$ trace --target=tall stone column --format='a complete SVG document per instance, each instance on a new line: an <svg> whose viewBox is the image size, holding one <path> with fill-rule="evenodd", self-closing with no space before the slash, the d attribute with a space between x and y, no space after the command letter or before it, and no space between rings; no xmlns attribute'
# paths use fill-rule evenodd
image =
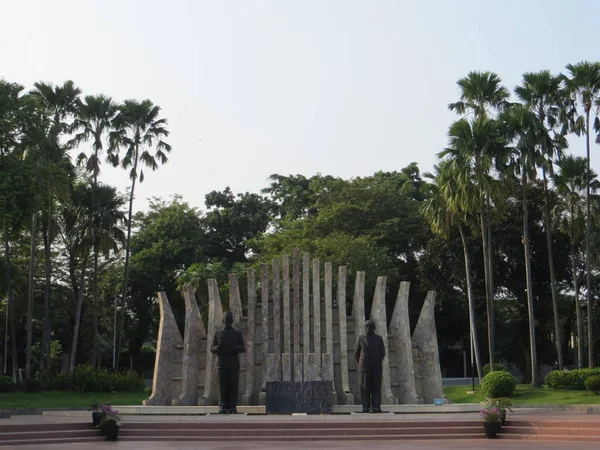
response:
<svg viewBox="0 0 600 450"><path fill-rule="evenodd" d="M229 287L229 311L233 313L234 321L238 324L242 324L243 314L239 285L238 277L236 273L228 273Z"/></svg>
<svg viewBox="0 0 600 450"><path fill-rule="evenodd" d="M248 306L248 330L245 338L246 346L246 379L244 392L242 398L241 405L251 405L256 397L254 391L255 370L254 357L255 329L256 305L256 278L254 269L247 269L247 284Z"/></svg>
<svg viewBox="0 0 600 450"><path fill-rule="evenodd" d="M329 356L322 355L322 371L325 376L332 376L329 379L323 378L323 381L334 381L333 377L334 373L333 350L333 315L332 282L332 262L325 262L324 270L325 278L324 282L325 316L325 328L326 344L325 353ZM335 390L335 384L331 383L335 400L337 397Z"/></svg>
<svg viewBox="0 0 600 450"><path fill-rule="evenodd" d="M340 349L341 392L342 400L342 404L354 404L354 398L350 391L349 382L348 352L347 331L346 304L346 283L347 273L346 266L340 266L338 270L338 292L337 301L339 317Z"/></svg>
<svg viewBox="0 0 600 450"><path fill-rule="evenodd" d="M416 393L422 400L424 404L432 404L436 398L440 399L444 397L442 385L442 381L434 313L435 301L435 292L430 291L427 296L423 305L418 322L413 333L412 341L416 388Z"/></svg>
<svg viewBox="0 0 600 450"><path fill-rule="evenodd" d="M292 363L292 374L294 378L293 381L302 381L302 357L300 341L300 322L301 318L300 311L301 307L300 300L300 256L299 251L296 247L293 252L293 286L292 309L292 317L293 337L291 345L293 354ZM300 367L297 367L299 361ZM301 377L297 377L299 373Z"/></svg>
<svg viewBox="0 0 600 450"><path fill-rule="evenodd" d="M353 370L354 377L350 380L350 390L356 400L360 399L359 375L357 364L355 360L354 349L357 337L364 333L365 313L365 271L358 271L356 274L352 308L353 330L354 334L352 343L352 352L349 352L351 361L349 361L349 365Z"/></svg>
<svg viewBox="0 0 600 450"><path fill-rule="evenodd" d="M397 404L397 399L393 394L391 388L391 384L389 358L389 351L385 297L386 277L379 276L377 280L376 288L370 315L370 319L375 321L376 327L376 333L381 335L386 349L386 355L382 364L382 403L388 405Z"/></svg>
<svg viewBox="0 0 600 450"><path fill-rule="evenodd" d="M410 333L409 311L408 306L410 282L401 282L396 302L391 319L389 331L390 363L395 366L395 379L399 385L397 391L397 396L399 404L419 404L419 399L416 392L415 381L415 376L412 351L412 341Z"/></svg>
<svg viewBox="0 0 600 450"><path fill-rule="evenodd" d="M172 379L174 375L175 362L178 348L184 344L165 292L159 292L158 295L160 314L160 319L153 382L153 388L151 397L142 403L146 406L162 406L171 405L172 401L175 396L172 387L173 386Z"/></svg>
<svg viewBox="0 0 600 450"><path fill-rule="evenodd" d="M313 259L312 276L313 309L313 324L314 330L313 334L315 359L316 368L315 371L316 380L321 380L321 326L321 307L320 309L321 302L320 279L320 263L319 259Z"/></svg>
<svg viewBox="0 0 600 450"><path fill-rule="evenodd" d="M303 256L302 283L302 333L303 343L302 348L304 369L303 367L303 380L306 381L309 379L309 372L315 373L314 369L310 370L308 366L309 364L308 356L311 351L310 346L310 337L311 333L310 320L310 257L308 253L304 253ZM312 362L315 362L314 357Z"/></svg>
<svg viewBox="0 0 600 450"><path fill-rule="evenodd" d="M178 399L173 401L173 404L177 406L190 406L197 405L199 396L199 375L202 355L206 359L205 351L206 347L204 340L206 339L206 333L199 308L197 304L193 289L189 286L185 286L183 290L185 305L185 321L183 359L182 376L182 392Z"/></svg>
<svg viewBox="0 0 600 450"><path fill-rule="evenodd" d="M279 259L275 258L272 262L273 276L273 292L272 296L273 312L273 329L274 343L273 347L274 361L274 381L281 381L281 355L282 351L281 346L281 305L280 272Z"/></svg>
<svg viewBox="0 0 600 450"><path fill-rule="evenodd" d="M261 290L262 340L262 349L263 359L261 364L262 374L261 391L259 395L259 401L261 405L265 404L266 386L269 376L269 368L268 366L269 359L269 283L268 264L261 264Z"/></svg>
<svg viewBox="0 0 600 450"><path fill-rule="evenodd" d="M291 347L291 315L290 292L290 280L289 276L290 272L289 265L289 255L284 255L282 259L283 277L283 316L284 338L284 342L282 356L282 381L292 381L292 367L291 356L292 352Z"/></svg>
<svg viewBox="0 0 600 450"><path fill-rule="evenodd" d="M205 382L204 393L198 402L202 406L211 406L217 404L219 395L218 392L218 375L216 365L216 357L209 351L216 331L222 326L223 312L217 281L214 279L208 279L209 308L208 317L207 344L205 378Z"/></svg>

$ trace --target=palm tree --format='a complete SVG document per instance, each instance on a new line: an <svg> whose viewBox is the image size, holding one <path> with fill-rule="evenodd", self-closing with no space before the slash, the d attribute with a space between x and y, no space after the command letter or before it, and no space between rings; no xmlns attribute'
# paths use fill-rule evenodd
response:
<svg viewBox="0 0 600 450"><path fill-rule="evenodd" d="M166 153L171 152L171 146L161 139L168 136L167 119L159 117L161 108L148 100L140 102L133 100L126 100L119 108L113 123L115 130L110 134L111 146L109 150L113 164L118 164L119 160L118 150L123 149L125 153L121 160L121 164L124 169L130 169L131 188L129 194L129 203L123 289L119 328L113 364L115 369L117 369L124 323L128 284L132 217L133 203L137 178L141 183L144 179L143 165L156 171L160 164L165 164L168 160Z"/></svg>
<svg viewBox="0 0 600 450"><path fill-rule="evenodd" d="M430 192L422 206L422 212L429 223L433 232L445 238L449 236L453 229L458 228L463 246L470 327L470 337L479 379L481 382L482 369L476 325L471 262L465 231L466 222L469 215L468 209L463 206L476 196L472 194L465 195L464 189L460 190L457 181L461 175L454 161L446 159L439 162L434 167L434 173L425 173L424 177L432 179L434 183L429 185ZM466 189L473 188L473 184L466 184ZM476 209L477 205L471 205Z"/></svg>
<svg viewBox="0 0 600 450"><path fill-rule="evenodd" d="M539 122L542 126L546 127L546 131L551 130L561 124L559 120L565 104L565 92L561 89L562 77L552 75L549 71L545 70L535 73L524 73L523 78L523 83L515 88L515 92L521 101L536 114ZM546 229L552 303L553 308L555 332L555 340L559 369L563 370L564 362L562 348L562 333L559 318L552 244L552 232L547 184L547 170L552 171L552 162L555 156L560 156L561 150L567 146L566 141L562 135L558 134L556 139L549 141L542 139L541 144L541 165L543 181L544 199L544 225Z"/></svg>
<svg viewBox="0 0 600 450"><path fill-rule="evenodd" d="M584 116L580 116L571 123L573 129L578 135L585 131L586 141L586 155L587 161L586 178L586 245L585 250L586 272L586 290L589 322L588 327L588 364L590 368L594 368L594 354L592 316L593 318L591 259L591 236L590 179L591 172L590 167L590 113L594 105L600 106L600 63L583 61L574 65L570 64L566 66L570 76L563 76L564 83L573 100L573 114L578 103L583 107ZM600 131L600 121L596 114L594 122L595 131Z"/></svg>
<svg viewBox="0 0 600 450"><path fill-rule="evenodd" d="M35 88L32 94L39 99L46 111L50 120L50 125L47 135L39 153L39 158L43 170L48 171L45 175L47 191L47 203L42 223L42 232L44 244L45 272L44 313L44 326L42 352L45 356L43 360L47 378L50 374L51 365L50 342L51 338L50 315L51 265L51 246L56 234L53 206L55 196L61 187L65 187L65 177L70 179L72 167L66 151L67 147L60 144L61 137L69 132L70 126L69 120L78 108L81 91L69 80L61 86L55 86L48 83L38 82L34 84Z"/></svg>
<svg viewBox="0 0 600 450"><path fill-rule="evenodd" d="M494 356L494 308L493 297L488 289L492 283L491 267L489 263L490 247L488 240L491 234L488 225L488 201L492 196L496 197L498 193L498 184L491 175L494 165L505 158L506 146L498 122L485 116L481 116L471 121L462 119L452 124L449 130L450 146L437 155L441 158L449 157L461 171L458 180L461 184L459 188L476 198L468 199L469 203L474 202L477 206L480 221L484 259L484 271L486 283L486 299L488 327L488 341L490 357L490 365L493 370ZM466 186L472 184L475 188L466 190ZM463 197L464 202L468 200Z"/></svg>
<svg viewBox="0 0 600 450"><path fill-rule="evenodd" d="M83 152L79 154L77 159L79 165L85 164L86 170L92 174L92 209L95 205L94 196L97 190L101 162L100 156L104 148L104 143L112 129L112 122L117 111L117 106L110 98L103 95L85 97L84 101L79 108L72 128L79 131L72 141L72 145L92 141L92 152L89 156ZM94 245L93 278L93 339L91 359L93 365L97 366L98 328L98 299L99 295L98 274L98 249Z"/></svg>
<svg viewBox="0 0 600 450"><path fill-rule="evenodd" d="M526 275L526 289L529 321L531 365L532 377L531 385L535 387L539 386L539 379L537 371L537 355L535 331L535 323L533 301L528 213L528 185L535 178L536 170L540 160L540 153L536 150L541 146L541 142L547 138L546 130L537 118L536 114L527 107L521 104L514 104L500 115L500 119L503 123L507 138L514 143L514 160L512 165L517 173L521 175L521 179L523 210L523 234L522 241L524 245L524 252Z"/></svg>
<svg viewBox="0 0 600 450"><path fill-rule="evenodd" d="M449 109L460 114L473 113L475 120L487 118L492 110L503 110L507 105L507 101L510 95L509 91L503 86L500 77L495 73L488 71L484 72L472 71L465 78L461 78L457 82L461 92L459 101L448 105ZM490 214L490 192L487 186L478 185L484 189L481 201L481 212L480 216L482 237L482 244L484 260L484 273L486 289L486 296L488 315L488 332L491 370L494 370L495 350L495 314L493 301L494 297L492 236ZM491 163L489 168L481 167L489 172L491 168Z"/></svg>
<svg viewBox="0 0 600 450"><path fill-rule="evenodd" d="M559 171L553 175L553 181L562 203L561 217L564 221L570 238L571 264L572 270L577 333L577 364L579 369L584 366L584 335L582 317L579 299L579 287L576 264L576 248L585 229L585 214L582 207L587 184L587 162L585 158L567 155L556 161ZM598 182L595 174L592 170L591 179L592 192L597 189Z"/></svg>

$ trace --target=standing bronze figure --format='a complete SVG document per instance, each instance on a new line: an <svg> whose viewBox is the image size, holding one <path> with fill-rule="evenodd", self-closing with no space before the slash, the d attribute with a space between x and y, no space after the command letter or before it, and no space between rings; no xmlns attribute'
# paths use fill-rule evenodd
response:
<svg viewBox="0 0 600 450"><path fill-rule="evenodd" d="M354 348L355 356L360 374L360 387L362 407L362 412L381 413L381 408L382 367L382 362L385 356L385 349L382 336L375 334L375 323L371 320L366 320L365 327L366 334L358 337Z"/></svg>
<svg viewBox="0 0 600 450"><path fill-rule="evenodd" d="M220 414L237 414L237 405L239 381L239 372L240 366L238 354L245 351L245 346L242 334L239 330L233 328L233 314L230 312L226 312L223 319L225 327L215 333L210 351L218 356L217 362L217 366L219 373L220 397Z"/></svg>

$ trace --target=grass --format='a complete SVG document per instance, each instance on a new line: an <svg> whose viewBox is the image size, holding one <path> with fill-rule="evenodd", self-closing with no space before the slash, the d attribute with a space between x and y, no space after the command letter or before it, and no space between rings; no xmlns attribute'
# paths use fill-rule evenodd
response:
<svg viewBox="0 0 600 450"><path fill-rule="evenodd" d="M97 393L62 392L56 391L48 391L50 392L28 393L20 392L0 393L0 408L47 408L56 407L79 408L88 407L90 403L90 398L94 397L97 401L114 405L141 405L143 400L148 398L148 394L144 392Z"/></svg>
<svg viewBox="0 0 600 450"><path fill-rule="evenodd" d="M517 385L515 393L511 398L514 405L525 404L600 404L600 396L588 391L566 391L554 390L543 387L541 388L533 388L528 385ZM466 392L471 390L471 386L445 386L444 391L445 395L455 403L479 403L485 399L485 395L481 392L477 385L475 394L466 394Z"/></svg>

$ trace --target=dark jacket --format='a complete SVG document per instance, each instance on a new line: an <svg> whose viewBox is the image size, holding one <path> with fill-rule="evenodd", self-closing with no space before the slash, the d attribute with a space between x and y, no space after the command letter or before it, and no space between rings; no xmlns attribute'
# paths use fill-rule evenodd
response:
<svg viewBox="0 0 600 450"><path fill-rule="evenodd" d="M239 369L240 366L238 354L245 351L245 346L242 334L240 331L230 327L225 327L225 328L216 332L214 336L210 351L218 356L217 361L217 368Z"/></svg>
<svg viewBox="0 0 600 450"><path fill-rule="evenodd" d="M355 357L358 364L358 370L360 371L381 370L383 360L385 356L385 349L382 337L380 335L374 334L370 339L370 343L367 335L362 335L358 337L354 349Z"/></svg>

